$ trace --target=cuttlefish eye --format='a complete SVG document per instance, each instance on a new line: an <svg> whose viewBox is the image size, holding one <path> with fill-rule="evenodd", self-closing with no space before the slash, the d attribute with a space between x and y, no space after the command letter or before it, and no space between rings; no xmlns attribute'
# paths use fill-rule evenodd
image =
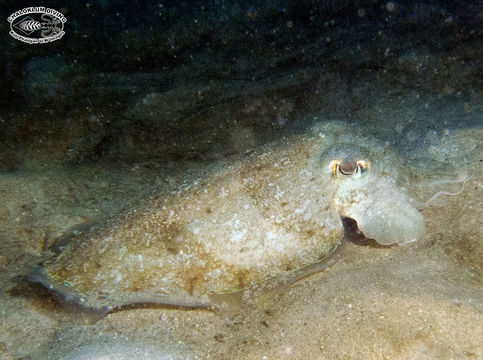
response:
<svg viewBox="0 0 483 360"><path fill-rule="evenodd" d="M355 174L359 170L358 168L358 164L354 161L342 160L339 165L339 172L344 175L351 175Z"/></svg>
<svg viewBox="0 0 483 360"><path fill-rule="evenodd" d="M355 175L360 176L363 170L369 166L368 162L364 160L359 160L357 161L344 159L342 160L333 160L330 162L328 167L331 171L332 175L337 175L339 174L347 176L351 176Z"/></svg>

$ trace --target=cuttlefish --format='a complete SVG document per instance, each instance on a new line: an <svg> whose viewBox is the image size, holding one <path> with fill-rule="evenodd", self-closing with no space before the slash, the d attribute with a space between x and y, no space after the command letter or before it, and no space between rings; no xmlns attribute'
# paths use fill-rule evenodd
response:
<svg viewBox="0 0 483 360"><path fill-rule="evenodd" d="M175 191L152 198L142 206L113 218L104 225L90 232L85 232L71 241L62 245L60 253L50 257L30 275L30 280L39 282L65 299L92 309L106 311L137 303L152 303L192 307L221 305L224 297L290 275L327 257L338 247L344 234L343 218L353 219L365 236L385 245L410 243L421 237L426 226L420 209L425 203L413 197L410 190L416 195L423 193L419 189L425 178L387 146L365 136L353 128L335 122L316 126L307 134L285 138L276 144L270 144L226 164L215 164L197 179L182 185Z"/></svg>

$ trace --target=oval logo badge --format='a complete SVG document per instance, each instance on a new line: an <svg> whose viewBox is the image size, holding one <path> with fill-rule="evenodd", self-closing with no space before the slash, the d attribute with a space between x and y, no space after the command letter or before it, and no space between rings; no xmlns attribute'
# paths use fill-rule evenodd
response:
<svg viewBox="0 0 483 360"><path fill-rule="evenodd" d="M10 24L10 35L16 39L26 43L33 44L48 43L59 39L65 34L64 29L64 25L67 20L63 14L53 9L42 7L28 7L17 11L10 15L7 20Z"/></svg>

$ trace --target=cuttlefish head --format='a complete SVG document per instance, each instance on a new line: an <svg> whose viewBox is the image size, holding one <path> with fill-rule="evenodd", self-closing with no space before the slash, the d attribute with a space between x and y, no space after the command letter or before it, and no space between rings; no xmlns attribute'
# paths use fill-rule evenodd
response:
<svg viewBox="0 0 483 360"><path fill-rule="evenodd" d="M424 232L424 218L414 205L412 200L406 193L406 185L401 177L405 167L397 165L401 162L392 154L379 149L371 150L349 143L337 143L325 151L322 155L322 164L333 188L332 206L342 218L349 218L357 222L358 229L363 232L366 237L371 238L384 245L409 243L418 239Z"/></svg>

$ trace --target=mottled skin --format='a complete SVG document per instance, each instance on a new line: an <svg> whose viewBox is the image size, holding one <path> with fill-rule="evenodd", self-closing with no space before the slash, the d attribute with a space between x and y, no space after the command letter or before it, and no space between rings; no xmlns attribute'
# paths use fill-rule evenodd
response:
<svg viewBox="0 0 483 360"><path fill-rule="evenodd" d="M325 142L319 137L302 137L298 136L273 150L262 149L230 165L209 170L213 173L191 184L181 186L177 192L151 201L144 207L114 219L96 232L77 238L75 242L65 247L60 255L45 262L44 269L48 279L43 279L42 283L67 291L72 290L72 296L91 308L114 307L136 302L150 302L171 303L192 306L210 304L209 295L238 291L269 278L281 276L291 271L315 262L328 255L340 241L343 231L340 217L330 206L334 190L320 157Z"/></svg>

